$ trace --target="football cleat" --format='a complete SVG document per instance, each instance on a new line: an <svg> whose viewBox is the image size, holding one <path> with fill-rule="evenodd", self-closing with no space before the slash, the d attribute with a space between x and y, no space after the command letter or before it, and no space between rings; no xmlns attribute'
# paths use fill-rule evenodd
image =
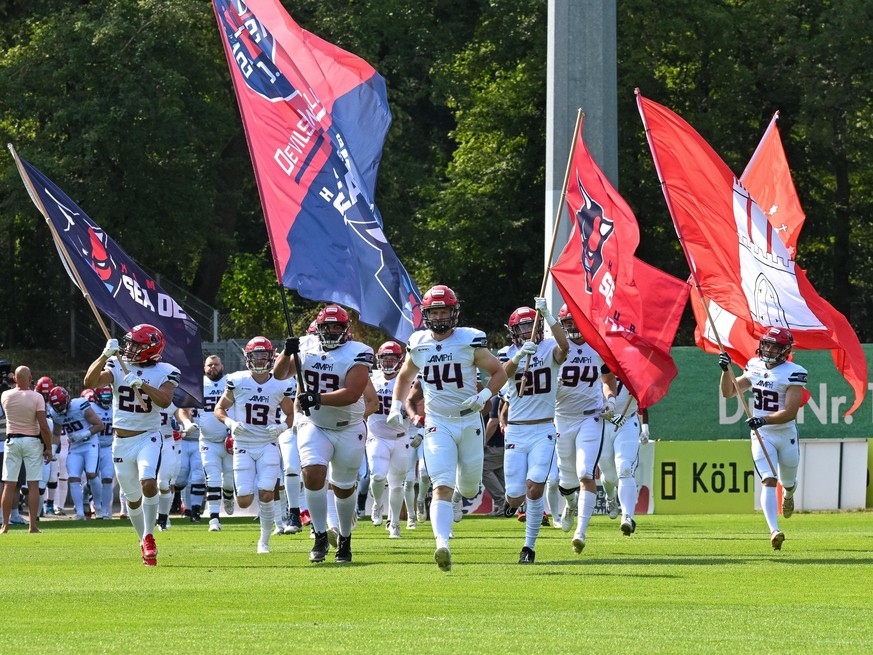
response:
<svg viewBox="0 0 873 655"><path fill-rule="evenodd" d="M288 524L291 529L291 534L296 534L302 530L302 523L299 509L294 508L290 512L289 522Z"/></svg>
<svg viewBox="0 0 873 655"><path fill-rule="evenodd" d="M282 535L285 534L284 529L284 525L280 523L276 523L273 530L271 534L274 536Z"/></svg>
<svg viewBox="0 0 873 655"><path fill-rule="evenodd" d="M531 564L535 562L535 554L534 550L526 546L521 549L519 560L518 563L521 564Z"/></svg>
<svg viewBox="0 0 873 655"><path fill-rule="evenodd" d="M400 528L398 523L395 522L390 525L388 537L391 539L400 539L401 537Z"/></svg>
<svg viewBox="0 0 873 655"><path fill-rule="evenodd" d="M452 500L453 518L454 523L460 522L463 518L463 499L459 499L456 501Z"/></svg>
<svg viewBox="0 0 873 655"><path fill-rule="evenodd" d="M417 520L415 516L411 514L410 514L407 521L407 530L413 530L417 529Z"/></svg>
<svg viewBox="0 0 873 655"><path fill-rule="evenodd" d="M420 500L416 502L416 515L417 521L422 522L427 521L427 514L424 500Z"/></svg>
<svg viewBox="0 0 873 655"><path fill-rule="evenodd" d="M233 497L229 498L224 498L223 502L225 513L229 516L234 515L235 506Z"/></svg>
<svg viewBox="0 0 873 655"><path fill-rule="evenodd" d="M374 526L378 526L382 525L383 521L383 517L381 504L374 504L371 513L371 519Z"/></svg>
<svg viewBox="0 0 873 655"><path fill-rule="evenodd" d="M269 554L270 550L269 549L269 544L265 542L259 541L257 545L257 554Z"/></svg>
<svg viewBox="0 0 873 655"><path fill-rule="evenodd" d="M544 512L543 515L542 522L542 526L545 527L550 527L550 523L549 519L548 514Z"/></svg>
<svg viewBox="0 0 873 655"><path fill-rule="evenodd" d="M452 563L451 553L448 548L444 547L437 548L434 554L434 559L440 570L446 572L451 571Z"/></svg>
<svg viewBox="0 0 873 655"><path fill-rule="evenodd" d="M327 537L329 545L334 548L338 548L339 538L339 533L337 528L333 527L329 527L327 531Z"/></svg>
<svg viewBox="0 0 873 655"><path fill-rule="evenodd" d="M782 504L782 512L783 518L788 519L793 515L794 511L794 496L788 497L783 495Z"/></svg>
<svg viewBox="0 0 873 655"><path fill-rule="evenodd" d="M308 509L304 509L300 511L301 524L304 526L309 525L311 521L311 517L310 513Z"/></svg>
<svg viewBox="0 0 873 655"><path fill-rule="evenodd" d="M607 496L606 499L606 511L610 519L615 520L620 514L620 504L617 497L611 498Z"/></svg>
<svg viewBox="0 0 873 655"><path fill-rule="evenodd" d="M351 536L345 537L339 535L337 547L335 555L335 562L340 563L348 563L352 562L351 541Z"/></svg>
<svg viewBox="0 0 873 655"><path fill-rule="evenodd" d="M771 533L771 537L770 539L772 548L775 550L781 550L782 545L785 539L785 535L781 531L777 530L773 530Z"/></svg>
<svg viewBox="0 0 873 655"><path fill-rule="evenodd" d="M585 547L585 540L583 536L574 536L571 543L573 549L576 554L581 554Z"/></svg>
<svg viewBox="0 0 873 655"><path fill-rule="evenodd" d="M163 520L158 520L157 525L159 531L163 532L168 530L169 528L167 521Z"/></svg>
<svg viewBox="0 0 873 655"><path fill-rule="evenodd" d="M636 526L635 520L629 516L625 515L622 519L620 527L621 532L626 536L629 536L635 532Z"/></svg>
<svg viewBox="0 0 873 655"><path fill-rule="evenodd" d="M157 549L153 535L149 534L143 538L141 546L143 564L147 566L157 566Z"/></svg>
<svg viewBox="0 0 873 655"><path fill-rule="evenodd" d="M290 535L290 534L294 534L299 531L299 528L294 528L290 523L287 523L283 524L283 534Z"/></svg>
<svg viewBox="0 0 873 655"><path fill-rule="evenodd" d="M315 533L315 542L311 550L309 557L309 561L314 563L323 562L330 549L330 545L327 532Z"/></svg>
<svg viewBox="0 0 873 655"><path fill-rule="evenodd" d="M71 520L78 521L83 521L86 519L85 515L78 513L71 517ZM14 520L11 520L10 523L16 524Z"/></svg>
<svg viewBox="0 0 873 655"><path fill-rule="evenodd" d="M220 522L218 518L212 518L209 522L208 532L217 532L222 530Z"/></svg>
<svg viewBox="0 0 873 655"><path fill-rule="evenodd" d="M565 497L566 505L561 515L561 529L565 532L571 532L574 528L578 509L577 506L577 495L575 493Z"/></svg>
<svg viewBox="0 0 873 655"><path fill-rule="evenodd" d="M526 509L524 503L517 508L516 515L518 522L526 522Z"/></svg>
<svg viewBox="0 0 873 655"><path fill-rule="evenodd" d="M562 529L562 524L561 517L559 516L553 516L552 520L552 524L555 529Z"/></svg>

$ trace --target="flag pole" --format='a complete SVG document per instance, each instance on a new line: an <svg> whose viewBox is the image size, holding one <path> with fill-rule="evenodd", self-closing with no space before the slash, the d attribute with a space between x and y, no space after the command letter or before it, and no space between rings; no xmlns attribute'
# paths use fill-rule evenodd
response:
<svg viewBox="0 0 873 655"><path fill-rule="evenodd" d="M280 281L279 286L288 333L290 337L294 337L294 332L291 320L284 283ZM307 389L302 374L299 353L293 353L293 359L295 366L297 384L299 389L305 393ZM306 416L310 415L309 409L302 410Z"/></svg>
<svg viewBox="0 0 873 655"><path fill-rule="evenodd" d="M93 313L106 339L110 340L111 336L90 295L56 230L39 196L36 192L29 177L23 167L17 152L10 142L7 146L13 156L16 166L30 197L46 221L56 246L61 254L76 284L82 293ZM138 388L133 388L142 410L148 409ZM117 357L123 372L127 375L129 371L122 358Z"/></svg>
<svg viewBox="0 0 873 655"><path fill-rule="evenodd" d="M559 202L557 206L549 252L544 272L540 293L540 297L544 297L550 273L557 235L561 219L568 186L570 171L581 124L585 113L580 106L577 111L577 117L568 157L568 161ZM532 337L536 332L540 318L539 312L536 312L531 333ZM526 377L522 376L518 396L523 395L526 384ZM523 371L526 371L530 363L531 355L526 358Z"/></svg>
<svg viewBox="0 0 873 655"><path fill-rule="evenodd" d="M652 143L650 131L642 104L642 98L639 88L635 88L635 92L638 107L658 177L672 221L694 282L694 287L700 298L710 326L721 353L726 354L717 328L713 319L701 287L693 259L688 251L682 231L676 220L669 189L663 177L660 165L656 151ZM751 412L731 366L728 366L728 373L737 397L744 409L747 418L752 418ZM776 470L771 460L759 431L755 428L754 433L764 454L771 471L775 474Z"/></svg>

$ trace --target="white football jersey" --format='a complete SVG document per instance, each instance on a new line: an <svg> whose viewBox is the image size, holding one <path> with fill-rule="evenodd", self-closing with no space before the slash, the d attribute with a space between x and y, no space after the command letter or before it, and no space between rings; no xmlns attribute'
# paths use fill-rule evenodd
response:
<svg viewBox="0 0 873 655"><path fill-rule="evenodd" d="M104 424L104 430L98 434L99 447L104 447L111 446L113 437L113 415L111 406L107 408L103 408L99 404L95 403L91 405Z"/></svg>
<svg viewBox="0 0 873 655"><path fill-rule="evenodd" d="M327 393L344 387L346 376L353 366L360 365L366 366L368 371L372 368L374 359L373 349L365 344L354 341L349 341L333 349L323 349L319 341L318 348L300 353L301 369L306 390L316 390L320 393ZM336 407L322 405L319 409L310 408L310 416L305 419L322 428L336 429L363 421L365 402L363 395L351 405Z"/></svg>
<svg viewBox="0 0 873 655"><path fill-rule="evenodd" d="M631 419L638 413L638 402L630 393L627 387L617 378L616 383L615 412Z"/></svg>
<svg viewBox="0 0 873 655"><path fill-rule="evenodd" d="M567 358L561 367L561 383L556 398L555 416L571 420L600 411L605 401L600 376L604 366L603 360L588 343L578 345L570 341Z"/></svg>
<svg viewBox="0 0 873 655"><path fill-rule="evenodd" d="M113 378L110 384L113 390L113 428L140 432L147 431L159 432L161 423L160 408L152 402L147 393L140 388L140 392L145 408L141 406L133 389L124 384L125 374L116 356L107 360L104 369L110 372ZM162 362L143 368L131 362L125 362L129 372L135 373L151 386L159 388L166 382L170 382L175 388L180 384L181 372L172 365Z"/></svg>
<svg viewBox="0 0 873 655"><path fill-rule="evenodd" d="M227 376L225 375L215 382L206 376L203 377L203 409L192 409L192 418L200 427L201 433L200 438L205 441L224 443L228 434L227 429L214 415L214 409L224 392L226 385Z"/></svg>
<svg viewBox="0 0 873 655"><path fill-rule="evenodd" d="M389 380L380 369L371 373L371 380L374 386L379 402L379 408L367 418L368 433L378 438L394 440L406 435L410 421L404 420L405 427L399 431L389 427L386 422L388 414L391 408L394 388L397 379L396 375Z"/></svg>
<svg viewBox="0 0 873 655"><path fill-rule="evenodd" d="M421 380L427 414L449 418L459 416L460 404L477 393L477 370L474 364L475 351L479 348L487 348L487 338L484 332L471 328L456 328L449 337L441 341L435 340L429 330L417 331L411 335L407 349L409 356L421 372Z"/></svg>
<svg viewBox="0 0 873 655"><path fill-rule="evenodd" d="M807 371L795 363L788 361L769 369L760 358L756 357L749 360L743 374L752 384L751 389L754 397L753 416L764 416L785 408L785 398L787 390L790 386L806 387L808 376ZM765 425L758 430L762 435L779 433L783 431L795 429L795 420L782 424L771 424Z"/></svg>
<svg viewBox="0 0 873 655"><path fill-rule="evenodd" d="M239 371L226 376L226 389L233 394L234 400L233 408L236 419L242 426L241 430L234 435L235 445L240 446L259 446L276 441L266 428L271 424L278 424L281 411L280 404L285 397L293 398L293 390L288 380L278 380L271 375L264 383L257 382L249 371Z"/></svg>
<svg viewBox="0 0 873 655"><path fill-rule="evenodd" d="M66 412L62 414L58 412L52 407L48 405L49 416L54 424L59 424L68 435L91 425L85 417L86 410L92 407L91 403L85 398L73 398Z"/></svg>
<svg viewBox="0 0 873 655"><path fill-rule="evenodd" d="M158 408L161 416L160 432L164 438L172 438L174 430L178 430L178 424L175 418L175 413L177 408L173 402L166 408ZM196 440L196 438L192 439L188 440Z"/></svg>
<svg viewBox="0 0 873 655"><path fill-rule="evenodd" d="M543 419L553 419L555 414L555 406L559 375L561 364L555 361L555 351L558 347L554 338L547 338L539 343L536 353L531 356L527 369L523 370L526 358L522 360L508 389L507 394L510 407L508 417L509 421L525 421ZM518 352L519 346L512 345L507 353L510 359ZM522 378L525 378L524 396L518 395Z"/></svg>

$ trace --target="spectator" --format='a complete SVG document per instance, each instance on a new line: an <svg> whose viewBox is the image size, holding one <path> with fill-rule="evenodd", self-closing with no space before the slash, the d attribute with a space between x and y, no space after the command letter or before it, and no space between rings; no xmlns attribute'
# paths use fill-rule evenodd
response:
<svg viewBox="0 0 873 655"><path fill-rule="evenodd" d="M495 516L502 516L506 508L505 499L504 464L504 429L499 420L499 412L502 401L500 396L494 396L490 402L490 410L485 431L484 457L482 483L492 498L493 509L490 515Z"/></svg>

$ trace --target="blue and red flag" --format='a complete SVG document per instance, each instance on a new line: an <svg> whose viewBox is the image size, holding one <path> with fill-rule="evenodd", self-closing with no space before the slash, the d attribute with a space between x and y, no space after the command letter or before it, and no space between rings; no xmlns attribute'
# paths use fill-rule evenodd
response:
<svg viewBox="0 0 873 655"><path fill-rule="evenodd" d="M421 326L420 293L384 236L382 219L375 203L375 185L384 139L391 122L384 79L366 62L297 26L278 0L212 0L241 113L267 225L277 277L281 284L312 300L331 301L357 310L363 322L376 326L405 343L412 331Z"/></svg>
<svg viewBox="0 0 873 655"><path fill-rule="evenodd" d="M107 234L75 203L48 178L22 158L16 154L28 192L37 194L33 201L51 223L61 243L56 246L65 250L85 288L80 290L90 297L96 308L108 316L126 331L138 324L147 323L155 326L164 334L166 343L162 359L181 370L181 382L173 401L180 407L202 407L202 356L200 331L197 324L172 297L161 289L111 237ZM63 254L59 252L62 261L74 283L78 283Z"/></svg>

